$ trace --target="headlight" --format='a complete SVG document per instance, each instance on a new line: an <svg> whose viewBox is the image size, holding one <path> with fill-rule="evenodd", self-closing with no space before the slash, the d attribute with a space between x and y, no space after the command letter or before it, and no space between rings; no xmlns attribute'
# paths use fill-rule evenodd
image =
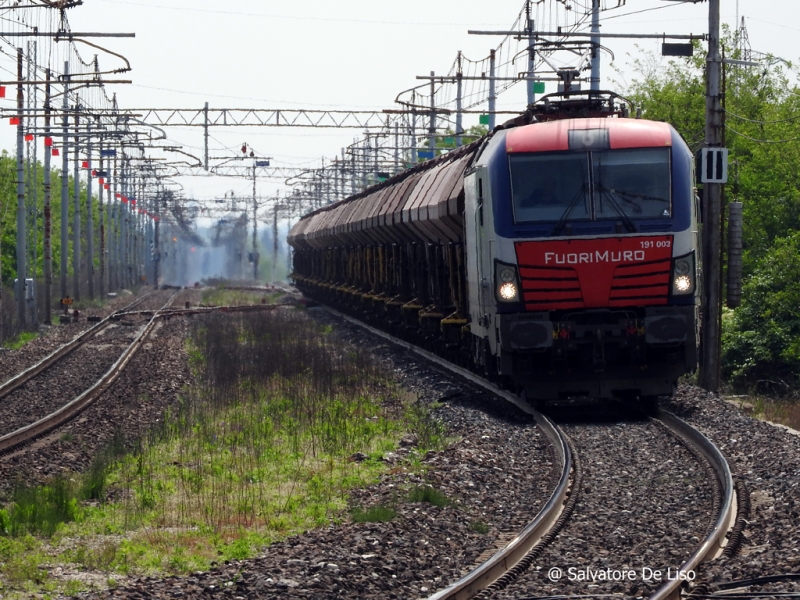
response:
<svg viewBox="0 0 800 600"><path fill-rule="evenodd" d="M679 275L674 282L675 289L680 293L685 293L691 290L692 286L692 282L691 278L687 275Z"/></svg>
<svg viewBox="0 0 800 600"><path fill-rule="evenodd" d="M506 264L496 261L495 264L495 287L497 301L503 303L518 302L520 299L520 292L518 272L515 265Z"/></svg>
<svg viewBox="0 0 800 600"><path fill-rule="evenodd" d="M693 253L674 259L672 273L672 295L686 295L693 294L696 286L695 283L696 278L694 253Z"/></svg>
<svg viewBox="0 0 800 600"><path fill-rule="evenodd" d="M517 300L518 296L518 292L517 288L515 284L511 282L506 282L501 285L498 290L498 293L501 299L505 301L513 301Z"/></svg>

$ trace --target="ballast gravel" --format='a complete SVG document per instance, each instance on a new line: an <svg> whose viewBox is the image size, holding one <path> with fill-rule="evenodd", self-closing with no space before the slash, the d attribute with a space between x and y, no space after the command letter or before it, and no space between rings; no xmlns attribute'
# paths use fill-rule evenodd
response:
<svg viewBox="0 0 800 600"><path fill-rule="evenodd" d="M540 432L523 415L399 349L337 321L337 334L345 341L365 345L395 373L400 383L424 402L442 404L434 412L455 439L448 449L417 458L428 467L423 479L404 470L404 460L416 449L408 444L386 458L394 467L377 485L353 494L351 505L366 506L392 501L404 487L426 483L443 491L454 503L441 508L425 503L398 502L398 517L387 523L345 524L299 534L269 547L259 558L216 565L209 572L162 578L116 578L120 587L81 594L83 598L414 598L425 597L470 570L529 521L555 486L552 451ZM497 593L495 597L518 598L528 593L642 598L654 589L653 582L600 583L550 581L549 567L594 569L675 567L692 551L710 523L710 492L704 469L657 425L613 418L608 422L563 423L582 455L585 477L575 517L555 542L513 588ZM712 394L685 385L666 406L700 429L725 452L735 476L747 483L752 507L740 553L732 559L720 559L699 569L696 579L714 583L800 570L797 485L800 480L800 438L782 429L754 420ZM185 332L176 317L159 332L162 340L179 340L152 346L175 351L143 352L136 358L165 378L128 375L127 386L150 389L150 418L131 418L131 430L146 431L188 378L180 341ZM58 471L62 447L38 449L15 461L13 471L34 476ZM87 467L91 455L77 444L70 448L77 456L66 468ZM778 583L763 589L792 592L794 583ZM97 427L87 420L82 445L96 433ZM0 480L11 475L6 464L0 465ZM104 417L106 422L119 422L122 412ZM334 323L323 313L315 318Z"/></svg>
<svg viewBox="0 0 800 600"><path fill-rule="evenodd" d="M750 499L750 513L747 518L741 550L731 558L721 557L712 563L700 567L697 578L700 583L721 584L761 577L800 573L800 433L751 418L734 405L716 395L694 387L682 386L678 395L668 404L668 408L699 429L721 449L728 461L734 478L744 482ZM770 584L765 588L772 592L798 593L800 586L796 580L784 579ZM742 592L746 594L764 590L744 588Z"/></svg>
<svg viewBox="0 0 800 600"><path fill-rule="evenodd" d="M604 416L580 423L562 423L562 428L576 446L583 474L575 512L560 534L519 580L492 597L510 600L530 596L574 597L610 594L633 598L648 597L671 576L677 576L678 569L699 544L715 517L712 513L713 489L706 468L664 427L655 421L637 419L628 413L612 418L620 410L610 406Z"/></svg>

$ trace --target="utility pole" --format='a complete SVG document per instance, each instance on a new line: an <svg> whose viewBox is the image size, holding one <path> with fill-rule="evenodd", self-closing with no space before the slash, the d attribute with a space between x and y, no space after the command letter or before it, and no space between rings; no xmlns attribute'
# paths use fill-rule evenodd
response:
<svg viewBox="0 0 800 600"><path fill-rule="evenodd" d="M259 257L257 245L257 212L256 179L256 164L254 161L253 172L253 222L252 243L253 265L253 276L254 280L258 280L258 273Z"/></svg>
<svg viewBox="0 0 800 600"><path fill-rule="evenodd" d="M153 209L154 213L153 217L154 225L154 254L153 259L154 281L153 285L157 288L159 284L159 270L161 258L160 245L160 205L162 203L159 195L157 193L154 203Z"/></svg>
<svg viewBox="0 0 800 600"><path fill-rule="evenodd" d="M99 144L99 165L98 188L99 229L100 241L99 261L100 269L99 288L100 298L106 298L106 251L105 228L105 220L106 216L104 208L103 197L104 185L107 178L104 171L104 146L103 139L101 136Z"/></svg>
<svg viewBox="0 0 800 600"><path fill-rule="evenodd" d="M80 141L78 136L80 123L80 105L76 103L76 110L74 118L75 131L74 146L73 187L73 297L76 301L80 301L81 297L81 291L80 287L81 279L81 222L80 199Z"/></svg>
<svg viewBox="0 0 800 600"><path fill-rule="evenodd" d="M436 116L435 93L435 74L433 70L430 73L431 78L430 87L430 105L431 109L429 121L429 127L428 131L429 135L429 150L431 159L436 158ZM377 149L376 151L376 157L377 155Z"/></svg>
<svg viewBox="0 0 800 600"><path fill-rule="evenodd" d="M51 203L51 171L50 167L51 159L52 138L50 136L51 114L51 72L48 67L46 74L44 116L44 124L45 146L43 171L44 187L44 246L45 316L44 323L50 326L52 315L51 297L52 293L52 245L51 232L52 226Z"/></svg>
<svg viewBox="0 0 800 600"><path fill-rule="evenodd" d="M26 222L25 191L23 142L24 138L24 96L22 83L23 79L23 48L17 48L17 76L18 80L17 91L17 241L17 284L15 292L17 297L18 315L19 321L22 326L26 326L26 278L27 274L26 255Z"/></svg>
<svg viewBox="0 0 800 600"><path fill-rule="evenodd" d="M64 95L62 105L63 114L62 125L62 146L61 191L61 204L60 267L60 293L62 300L68 296L67 282L68 272L69 230L68 201L69 201L68 182L68 133L69 125L68 118L69 74L69 64L67 60L64 64Z"/></svg>
<svg viewBox="0 0 800 600"><path fill-rule="evenodd" d="M496 117L495 112L496 108L496 104L495 61L496 63L495 49L492 49L490 53L490 72L489 87L488 108L489 112L488 119L489 120L488 127L490 132L494 130L496 122Z"/></svg>
<svg viewBox="0 0 800 600"><path fill-rule="evenodd" d="M118 160L115 153L113 163L113 188L109 192L109 197L113 203L112 206L112 213L110 226L111 230L111 244L110 242L113 276L113 284L110 286L117 291L123 287L121 275L120 225L120 202L118 202L119 187Z"/></svg>
<svg viewBox="0 0 800 600"><path fill-rule="evenodd" d="M463 120L462 97L463 92L462 87L463 81L463 56L461 51L459 49L457 57L456 88L456 127L455 136L456 146L458 147L462 146L463 142L462 136L463 130ZM395 141L395 147L399 144L397 138Z"/></svg>
<svg viewBox="0 0 800 600"><path fill-rule="evenodd" d="M591 40L592 53L590 87L591 91L598 91L600 88L600 39L599 35L600 31L600 0L592 0L592 22L591 31L592 35Z"/></svg>
<svg viewBox="0 0 800 600"><path fill-rule="evenodd" d="M88 291L89 299L93 301L95 297L94 284L94 249L93 226L94 228L93 215L92 180L92 146L91 137L88 137L86 150L87 158L87 189L86 193L87 215L87 261ZM89 133L89 127L87 124L87 133Z"/></svg>
<svg viewBox="0 0 800 600"><path fill-rule="evenodd" d="M704 206L703 267L704 278L703 295L703 331L701 347L700 386L711 392L718 391L720 383L721 315L721 222L722 183L704 183ZM707 61L706 122L705 146L711 148L721 147L723 143L723 133L720 91L722 63L719 46L720 26L720 0L709 0L709 41Z"/></svg>
<svg viewBox="0 0 800 600"><path fill-rule="evenodd" d="M273 282L277 281L277 266L279 246L278 237L278 205L277 198L273 208L273 258L272 271L273 275L272 278Z"/></svg>
<svg viewBox="0 0 800 600"><path fill-rule="evenodd" d="M528 36L528 81L526 82L527 92L527 101L529 106L535 103L535 83L534 79L535 65L535 47L534 49L535 38L534 33L535 25L531 17L531 0L526 0L526 29Z"/></svg>
<svg viewBox="0 0 800 600"><path fill-rule="evenodd" d="M412 91L411 126L410 131L411 136L410 145L412 149L411 154L411 161L412 165L416 165L418 161L418 156L416 132L417 114L415 106L416 106L416 91Z"/></svg>
<svg viewBox="0 0 800 600"><path fill-rule="evenodd" d="M394 135L395 145L393 157L394 161L394 174L398 173L400 170L399 145L399 123L395 122L394 125ZM339 193L337 184L337 186L337 200ZM337 173L338 175L338 168ZM337 181L338 184L338 178Z"/></svg>
<svg viewBox="0 0 800 600"><path fill-rule="evenodd" d="M37 144L33 135L26 135L26 190L28 209L27 234L30 265L28 272L35 285L37 273L38 258L38 169ZM27 74L27 81L34 81L37 77L37 43L35 39L28 41ZM33 85L29 89L26 100L28 115L28 127L31 132L36 126L37 86ZM38 317L36 303L31 301L32 315L32 325L38 328Z"/></svg>
<svg viewBox="0 0 800 600"><path fill-rule="evenodd" d="M205 170L208 171L209 169L209 104L210 103L206 102L204 108L204 148L205 152L204 161Z"/></svg>

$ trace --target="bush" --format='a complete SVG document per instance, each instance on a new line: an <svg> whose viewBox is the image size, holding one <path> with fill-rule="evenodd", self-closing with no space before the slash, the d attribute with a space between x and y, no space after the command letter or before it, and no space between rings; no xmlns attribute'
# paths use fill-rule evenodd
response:
<svg viewBox="0 0 800 600"><path fill-rule="evenodd" d="M800 382L800 231L788 237L779 239L759 263L753 274L744 283L742 305L734 311L727 311L723 318L723 371L728 381L736 387L768 393L784 394Z"/></svg>

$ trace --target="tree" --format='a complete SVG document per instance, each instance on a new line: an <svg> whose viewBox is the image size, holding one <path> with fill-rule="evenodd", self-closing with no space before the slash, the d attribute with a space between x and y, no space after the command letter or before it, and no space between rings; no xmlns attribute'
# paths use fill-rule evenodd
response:
<svg viewBox="0 0 800 600"><path fill-rule="evenodd" d="M724 104L726 128L726 145L730 151L730 178L725 197L743 202L744 226L744 293L741 307L725 313L723 320L723 372L731 383L742 388L756 388L776 392L800 381L800 90L788 80L787 71L793 65L767 56L758 68L726 67ZM694 57L666 62L649 54L633 62L636 75L625 94L641 107L646 118L668 121L680 132L695 151L703 147L705 112L704 53L698 45ZM735 36L728 31L723 37L723 51L732 58L739 58Z"/></svg>

